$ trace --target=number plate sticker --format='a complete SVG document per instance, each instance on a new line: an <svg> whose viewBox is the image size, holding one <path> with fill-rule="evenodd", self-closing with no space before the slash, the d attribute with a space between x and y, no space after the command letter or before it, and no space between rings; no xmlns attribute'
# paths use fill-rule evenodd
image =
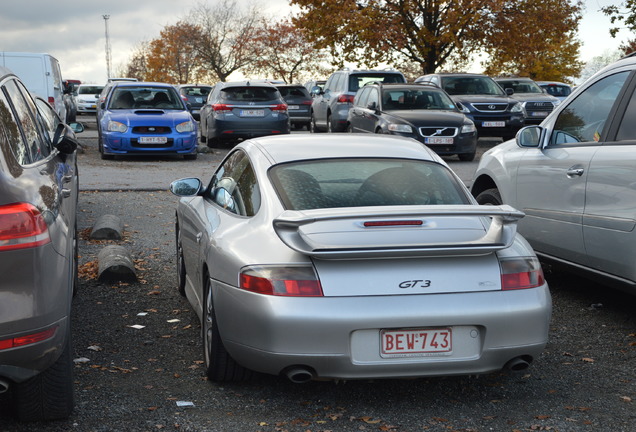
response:
<svg viewBox="0 0 636 432"><path fill-rule="evenodd" d="M415 329L383 330L380 332L381 342L381 357L385 358L406 357L421 357L439 355L447 355L452 353L452 330L449 328L438 328L434 329Z"/></svg>
<svg viewBox="0 0 636 432"><path fill-rule="evenodd" d="M425 143L428 144L446 144L446 145L454 143L454 139L449 137L428 137L430 138L425 138Z"/></svg>
<svg viewBox="0 0 636 432"><path fill-rule="evenodd" d="M482 123L482 127L505 127L505 121L485 121L483 122Z"/></svg>
<svg viewBox="0 0 636 432"><path fill-rule="evenodd" d="M264 110L240 110L240 114L239 112L240 117L263 117L264 115Z"/></svg>
<svg viewBox="0 0 636 432"><path fill-rule="evenodd" d="M137 141L141 144L164 144L168 142L168 138L166 137L139 137Z"/></svg>

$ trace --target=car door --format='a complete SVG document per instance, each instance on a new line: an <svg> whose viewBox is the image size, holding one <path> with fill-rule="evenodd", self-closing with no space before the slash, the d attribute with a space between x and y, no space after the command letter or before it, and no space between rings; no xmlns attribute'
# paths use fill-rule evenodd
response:
<svg viewBox="0 0 636 432"><path fill-rule="evenodd" d="M328 110L334 93L337 89L342 74L338 73L334 73L329 79L326 84L323 93L314 99L313 106L315 119L319 127L326 128L327 124Z"/></svg>
<svg viewBox="0 0 636 432"><path fill-rule="evenodd" d="M589 86L565 106L560 107L558 114L547 125L544 145L540 148L529 149L524 155L524 159L518 168L516 189L517 193L517 206L527 214L519 223L519 230L539 252L577 263L586 264L588 260L583 235L583 216L586 203L586 186L591 161L600 148L607 133L607 122L615 108L617 97L630 72L621 72L604 78Z"/></svg>
<svg viewBox="0 0 636 432"><path fill-rule="evenodd" d="M636 96L635 91L636 81L633 77L625 92L609 133L608 138L593 156L588 172L586 187L586 200L583 218L583 237L589 260L588 265L593 268L636 282L636 201Z"/></svg>
<svg viewBox="0 0 636 432"><path fill-rule="evenodd" d="M370 90L370 87L365 87L359 91L354 99L353 107L351 109L349 113L349 117L350 127L352 132L369 132L363 129L363 122L364 110L366 106L366 102L368 98Z"/></svg>

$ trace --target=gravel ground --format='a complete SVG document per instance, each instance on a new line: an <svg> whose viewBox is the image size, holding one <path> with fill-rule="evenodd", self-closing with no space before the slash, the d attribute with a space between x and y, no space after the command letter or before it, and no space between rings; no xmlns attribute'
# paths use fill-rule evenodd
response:
<svg viewBox="0 0 636 432"><path fill-rule="evenodd" d="M0 400L0 431L228 431L297 432L354 431L634 431L636 427L636 374L636 298L606 289L595 283L564 274L547 273L555 303L549 344L543 355L528 369L522 373L504 372L481 376L425 379L330 382L314 382L298 385L277 377L259 375L247 383L217 385L204 379L199 321L186 300L177 294L173 227L176 198L164 191L81 192L79 207L81 282L74 304L73 325L77 408L68 421L22 424L13 421L6 397ZM129 250L137 266L138 281L133 283L107 283L94 280L96 256L106 244L121 244ZM101 214L115 214L125 221L125 235L123 241L88 241L87 232ZM128 162L132 171L136 162Z"/></svg>

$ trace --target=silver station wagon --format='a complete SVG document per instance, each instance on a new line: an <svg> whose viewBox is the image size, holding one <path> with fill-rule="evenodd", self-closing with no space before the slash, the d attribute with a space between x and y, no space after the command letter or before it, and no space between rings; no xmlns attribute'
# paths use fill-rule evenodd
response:
<svg viewBox="0 0 636 432"><path fill-rule="evenodd" d="M265 137L245 141L230 152L206 185L194 178L173 181L171 191L180 197L176 215L176 240L180 291L186 296L202 320L205 367L210 380L227 381L246 379L250 370L285 376L297 383L317 378L338 379L408 377L487 373L507 368L522 370L540 355L547 341L552 299L536 256L525 240L516 233L516 223L524 215L508 206L486 207L477 204L463 184L438 155L413 139L380 135L335 134L323 135Z"/></svg>
<svg viewBox="0 0 636 432"><path fill-rule="evenodd" d="M542 258L578 272L583 271L589 276L636 294L636 93L636 56L623 59L605 68L576 89L540 126L531 126L521 130L516 139L497 146L484 154L477 169L472 186L472 193L481 204L509 204L527 214L519 223L519 230Z"/></svg>

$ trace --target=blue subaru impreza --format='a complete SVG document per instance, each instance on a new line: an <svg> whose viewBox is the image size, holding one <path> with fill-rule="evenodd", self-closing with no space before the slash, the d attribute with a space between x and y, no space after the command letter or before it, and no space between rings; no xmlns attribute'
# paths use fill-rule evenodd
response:
<svg viewBox="0 0 636 432"><path fill-rule="evenodd" d="M131 82L118 82L113 86L99 110L98 117L99 149L102 159L110 159L117 155L179 154L186 159L197 159L197 123L192 117L186 105L172 85L161 83Z"/></svg>

